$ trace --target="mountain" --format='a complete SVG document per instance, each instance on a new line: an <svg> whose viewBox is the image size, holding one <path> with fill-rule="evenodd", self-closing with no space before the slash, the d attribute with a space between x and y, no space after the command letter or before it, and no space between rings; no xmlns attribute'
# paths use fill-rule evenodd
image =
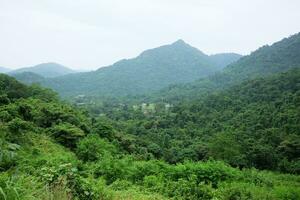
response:
<svg viewBox="0 0 300 200"><path fill-rule="evenodd" d="M183 99L197 98L213 91L223 89L246 80L248 80L260 77L264 77L281 72L285 72L292 68L300 68L300 33L298 33L273 44L271 46L267 45L260 48L249 55L241 58L237 61L229 65L219 72L215 74L187 84L181 84L173 85L156 93L156 100L164 99L168 101L177 101Z"/></svg>
<svg viewBox="0 0 300 200"><path fill-rule="evenodd" d="M130 127L126 132L136 137L136 144L145 144L147 151L172 163L182 162L186 160L195 160L211 158L225 160L235 166L274 170L283 169L284 162L286 169L292 173L298 170L300 174L299 164L300 140L300 112L299 108L300 98L300 69L291 69L286 72L272 75L267 77L249 80L224 90L210 94L200 99L191 99L177 103L167 110L164 103L159 102L133 108L129 106L124 110L124 104L105 112L111 120L126 124ZM122 126L119 131L127 129ZM104 104L106 108L110 104ZM98 110L93 107L93 111Z"/></svg>
<svg viewBox="0 0 300 200"><path fill-rule="evenodd" d="M110 66L101 68L92 72L72 74L62 77L58 77L53 79L49 79L42 83L44 85L54 89L64 96L72 96L80 94L104 96L120 96L142 94L159 90L171 84L190 82L207 76L213 74L224 67L228 63L235 61L238 57L234 58L230 54L228 59L224 58L228 55L223 55L223 60L216 56L210 57L199 50L187 44L183 40L179 40L174 43L145 51L135 58L122 60Z"/></svg>
<svg viewBox="0 0 300 200"><path fill-rule="evenodd" d="M10 71L10 69L4 67L0 67L0 73L6 73Z"/></svg>
<svg viewBox="0 0 300 200"><path fill-rule="evenodd" d="M240 79L246 79L250 77L263 76L289 70L290 68L300 67L300 33L294 35L277 42L270 46L266 45L260 48L254 52L250 55L244 57L237 62L229 66L225 70L226 73L229 73L233 76L239 76Z"/></svg>
<svg viewBox="0 0 300 200"><path fill-rule="evenodd" d="M284 200L300 200L299 175L299 149L300 145L299 126L300 115L297 109L299 105L299 89L300 72L295 71L276 78L246 83L243 88L230 90L207 99L207 101L175 107L170 114L164 111L159 115L147 117L138 110L120 109L130 121L112 121L103 117L92 118L83 110L72 106L57 99L51 90L43 89L36 85L27 86L4 74L0 75L0 200L15 200L19 199L100 200L124 199L149 200L185 199L194 200L202 199L209 200L214 199L225 200L244 199L260 200L265 199ZM120 113L115 109L115 118L120 118ZM192 160L202 160L197 162Z"/></svg>
<svg viewBox="0 0 300 200"><path fill-rule="evenodd" d="M233 63L238 60L242 57L242 55L234 53L223 53L219 54L215 54L210 56L210 57L216 64L218 66L222 69L223 68L232 63Z"/></svg>
<svg viewBox="0 0 300 200"><path fill-rule="evenodd" d="M32 72L20 72L22 73L17 73L10 75L13 76L15 78L19 81L26 84L39 83L45 80L45 78L44 77Z"/></svg>
<svg viewBox="0 0 300 200"><path fill-rule="evenodd" d="M75 73L76 72L62 65L55 63L43 63L32 67L28 67L22 68L15 70L12 71L8 74L12 74L12 75L24 72L31 72L44 77L51 78L65 75L73 73Z"/></svg>

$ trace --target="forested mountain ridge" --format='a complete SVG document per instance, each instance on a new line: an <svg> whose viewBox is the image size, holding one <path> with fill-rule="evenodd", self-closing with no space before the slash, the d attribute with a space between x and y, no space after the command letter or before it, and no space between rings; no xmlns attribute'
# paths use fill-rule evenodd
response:
<svg viewBox="0 0 300 200"><path fill-rule="evenodd" d="M230 64L234 63L234 62L239 60L242 56L243 57L242 55L234 53L222 53L218 54L210 55L210 57L216 65L222 69L229 65Z"/></svg>
<svg viewBox="0 0 300 200"><path fill-rule="evenodd" d="M135 58L122 60L110 66L101 68L92 72L73 74L52 79L48 79L41 83L45 86L52 88L64 96L74 96L79 94L105 96L121 96L143 94L161 89L171 84L180 83L187 83L212 74L220 70L228 64L240 59L238 55L229 54L225 54L217 56L209 56L195 48L187 44L182 40L178 40L172 44L163 46L145 51Z"/></svg>
<svg viewBox="0 0 300 200"><path fill-rule="evenodd" d="M165 106L158 103L156 107L146 112L142 108L138 111L134 108L116 109L106 112L107 116L112 122L119 121L120 130L124 130L129 134L133 134L135 139L134 144L139 144L158 158L162 158L171 163L181 162L186 159L199 160L211 158L225 160L234 166L278 170L293 173L300 173L299 157L300 153L300 139L299 135L300 127L300 69L292 69L287 72L266 78L259 78L247 81L222 91L211 94L199 100L189 100L181 102L166 112Z"/></svg>
<svg viewBox="0 0 300 200"><path fill-rule="evenodd" d="M42 76L32 72L19 72L21 73L11 74L11 76L12 76L18 80L19 81L23 83L30 84L36 83L40 83L44 81L45 79L46 78Z"/></svg>
<svg viewBox="0 0 300 200"><path fill-rule="evenodd" d="M9 74L14 75L15 75L26 72L34 73L40 76L47 78L51 78L65 75L73 73L75 73L76 72L64 66L57 63L43 63L38 65L30 67L26 67L15 70L9 72Z"/></svg>
<svg viewBox="0 0 300 200"><path fill-rule="evenodd" d="M254 78L267 76L275 73L287 71L292 68L300 68L300 33L298 33L273 44L270 46L267 45L258 49L249 55L243 57L236 62L233 63L224 68L224 70L206 78L200 79L192 83L175 85L162 90L156 94L157 100L164 99L167 101L180 101L180 99L197 98L202 96L205 94L215 90L220 90L241 82L245 80L249 80Z"/></svg>
<svg viewBox="0 0 300 200"><path fill-rule="evenodd" d="M41 88L35 85L27 86L6 75L0 75L0 199L13 200L17 199L28 200L36 199L83 200L114 200L118 199L157 200L177 199L188 200L207 200L218 199L222 200L243 199L265 200L270 199L280 199L298 200L300 196L300 184L299 175L281 174L253 169L243 169L233 168L221 161L211 161L195 162L187 161L173 165L155 159L161 153L155 144L145 148L143 142L135 141L132 135L125 132L127 128L122 131L118 130L125 125L122 121L116 121L112 124L105 118L89 118L86 112L76 109L69 105L61 102L51 90ZM253 91L258 91L266 86L265 95L274 89L268 86L277 82L274 87L280 89L274 92L281 94L282 89L286 91L287 98L282 101L275 101L274 105L279 109L285 110L299 100L298 96L293 96L298 89L299 84L294 84L300 74L298 70L269 79L266 81L258 79L259 84L248 83L252 86L259 86ZM176 122L180 128L177 136L183 138L183 143L173 141L174 129L164 133L166 137L161 138L154 142L164 142L168 145L176 147L190 143L186 138L193 133L193 122L186 128L184 124L188 121L201 120L192 115L193 105L189 106L180 105L178 112L174 117L170 116L170 122ZM291 129L291 134L280 145L282 155L285 161L282 170L293 169L291 163L298 154L299 146L298 141L299 137L292 132L298 128L294 124L298 119L296 110L290 110L291 120L283 121L283 128ZM226 134L220 135L215 144L211 144L218 159L231 163L229 155L233 155L238 163L243 157L237 158L239 146L233 142L236 136L230 137ZM138 119L140 125L153 130L171 125L166 117L163 121L151 117L147 123L143 118ZM216 98L222 101L208 106L219 111L230 105L235 106L239 101L233 98L234 104L222 104L223 98ZM253 149L253 156L261 157L258 153L269 149L264 147L262 143L257 149ZM206 147L201 142L195 150L201 156L205 151ZM218 123L210 120L213 130L218 130ZM278 139L266 133L267 138L276 143ZM201 103L196 102L196 108L202 109ZM177 157L180 150L171 152ZM246 99L253 94L250 90L249 95L245 95ZM282 80L291 80L283 85ZM214 114L214 110L203 110ZM258 102L266 97L258 97ZM228 146L232 147L233 151L227 150ZM244 89L236 90L243 94ZM185 116L184 109L190 114ZM272 94L266 100L274 98ZM276 151L269 155L271 159ZM239 106L232 109L239 111ZM145 134L141 128L140 134ZM289 171L295 174L299 171ZM201 115L201 111L194 114ZM288 116L282 115L283 119ZM287 136L283 134L278 137Z"/></svg>
<svg viewBox="0 0 300 200"><path fill-rule="evenodd" d="M237 62L229 66L224 70L227 72L232 73L239 76L245 76L239 79L245 79L245 77L251 77L262 76L280 72L286 71L292 68L300 67L300 33L298 33L273 44L271 46L267 45L262 47L255 51L250 55L244 57Z"/></svg>

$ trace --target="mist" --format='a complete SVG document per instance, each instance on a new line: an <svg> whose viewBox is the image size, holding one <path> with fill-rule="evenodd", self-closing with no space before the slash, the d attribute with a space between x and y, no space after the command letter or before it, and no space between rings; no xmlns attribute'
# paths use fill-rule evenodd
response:
<svg viewBox="0 0 300 200"><path fill-rule="evenodd" d="M74 1L68 0L0 0L0 23L1 27L0 36L0 66L15 68L30 66L45 62L57 62L77 70L89 70L112 64L120 59L135 57L144 50L174 42L180 38L208 54L212 54L224 52L233 52L245 55L265 44L269 44L300 31L299 14L300 1L296 0L285 1L281 0L246 0L204 0L200 1L192 0L181 1L177 0L130 0L126 1L118 0L103 1L97 0L78 0Z"/></svg>

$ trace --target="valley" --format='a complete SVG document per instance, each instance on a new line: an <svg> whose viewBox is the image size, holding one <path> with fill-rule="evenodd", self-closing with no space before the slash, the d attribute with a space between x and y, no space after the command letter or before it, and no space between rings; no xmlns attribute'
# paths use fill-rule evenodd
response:
<svg viewBox="0 0 300 200"><path fill-rule="evenodd" d="M89 72L78 72L52 62L44 65L0 75L0 200L24 199L67 200L73 199L88 200L114 200L125 199L150 200L177 199L196 200L200 199L227 200L300 200L300 32L273 44L262 47L248 55L244 56L233 53L218 54L209 56L179 39L174 43L145 51L135 58L122 60L112 65Z"/></svg>

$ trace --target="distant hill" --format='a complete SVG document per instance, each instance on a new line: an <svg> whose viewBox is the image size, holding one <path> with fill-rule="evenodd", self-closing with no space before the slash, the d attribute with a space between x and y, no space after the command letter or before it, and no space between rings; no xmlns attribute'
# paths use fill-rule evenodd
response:
<svg viewBox="0 0 300 200"><path fill-rule="evenodd" d="M294 71L275 78L246 83L239 87L209 97L205 100L175 106L166 112L165 108L160 106L161 112L145 115L142 110L126 107L110 113L111 119L105 116L93 118L83 109L78 109L60 101L52 91L35 86L27 86L4 74L0 74L0 159L0 192L1 200L30 199L49 199L57 196L59 200L76 199L108 199L155 199L159 200L172 199L218 199L222 200L237 199L272 199L299 200L300 194L299 186L300 172L299 166L300 126L299 104L300 94L300 72Z"/></svg>
<svg viewBox="0 0 300 200"><path fill-rule="evenodd" d="M26 72L31 72L36 74L47 78L51 78L65 75L73 73L75 73L76 72L62 65L55 63L43 63L35 66L22 68L15 70L12 71L8 74L16 74Z"/></svg>
<svg viewBox="0 0 300 200"><path fill-rule="evenodd" d="M14 74L11 75L19 81L23 83L29 84L36 83L40 83L44 81L45 79L45 78L35 73L31 72L23 72Z"/></svg>
<svg viewBox="0 0 300 200"><path fill-rule="evenodd" d="M296 67L300 67L300 32L290 37L277 42L270 46L266 45L260 48L254 52L250 55L244 57L237 62L229 66L225 70L226 73L230 73L234 76L239 76L239 78L244 79L250 77L259 76L263 76L279 72L286 71L292 68Z"/></svg>
<svg viewBox="0 0 300 200"><path fill-rule="evenodd" d="M231 54L224 54L221 56L209 56L181 40L174 42L174 43L145 51L135 58L122 60L110 66L102 68L92 72L72 74L63 77L59 77L52 79L47 79L43 84L54 89L64 96L72 96L80 94L104 96L120 96L142 94L159 90L171 84L190 82L213 74L224 67L228 64L237 60L239 56L234 56Z"/></svg>
<svg viewBox="0 0 300 200"><path fill-rule="evenodd" d="M223 89L246 80L248 80L260 77L264 77L281 72L285 72L293 68L300 68L300 33L294 35L277 42L270 46L267 45L260 48L249 55L241 58L238 61L231 64L226 67L220 72L208 77L200 79L191 83L173 85L156 93L156 100L163 99L169 101L177 101L185 98L187 99L199 97L214 90Z"/></svg>
<svg viewBox="0 0 300 200"><path fill-rule="evenodd" d="M185 160L196 160L204 158L225 159L233 165L239 165L245 167L254 167L262 169L270 168L279 169L283 160L280 146L284 144L286 139L291 137L293 142L299 145L287 145L290 153L293 148L299 151L300 137L299 133L300 127L300 112L299 108L300 98L300 68L288 70L287 72L271 75L267 77L248 80L223 90L212 93L200 99L189 99L173 105L169 112L166 112L165 107L154 103L152 104L153 108L152 114L138 115L128 115L128 110L122 109L122 105L113 109L120 110L113 120L122 121L123 124L129 123L133 129L129 129L127 133L134 134L137 138L137 144L141 144L147 141L157 144L160 148L160 155L171 162L182 162ZM291 171L300 169L298 165L293 168L293 162L299 161L299 154L295 153L290 159L290 165L286 169L290 168ZM228 143L227 137L220 140L219 136L224 134L228 136L233 136L235 143ZM239 144L238 146L243 147L239 150L239 156L235 157L233 152L234 144ZM215 145L217 140L220 148L219 152L215 155L215 148L210 145ZM219 155L223 155L226 146L230 149L227 158ZM165 142L164 138L168 138L168 141L172 141L171 145ZM114 116L112 110L107 116ZM174 152L171 157L167 152ZM292 135L297 135L298 139ZM133 113L136 111L132 109Z"/></svg>
<svg viewBox="0 0 300 200"><path fill-rule="evenodd" d="M230 64L231 64L238 60L242 57L242 55L234 53L223 53L219 54L215 54L210 56L210 57L216 64L218 66L222 69L223 68Z"/></svg>
<svg viewBox="0 0 300 200"><path fill-rule="evenodd" d="M4 67L0 67L0 73L6 73L10 71L10 69Z"/></svg>

